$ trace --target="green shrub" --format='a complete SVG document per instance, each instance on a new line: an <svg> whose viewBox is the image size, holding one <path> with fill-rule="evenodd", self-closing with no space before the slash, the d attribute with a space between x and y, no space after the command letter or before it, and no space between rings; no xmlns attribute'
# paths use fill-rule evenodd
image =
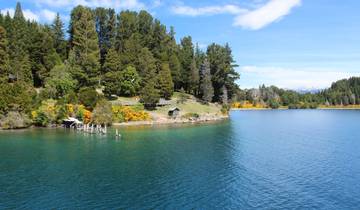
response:
<svg viewBox="0 0 360 210"><path fill-rule="evenodd" d="M80 89L78 98L80 103L84 105L87 109L93 110L93 109L96 105L99 99L99 95L95 89L90 87L88 87Z"/></svg>
<svg viewBox="0 0 360 210"><path fill-rule="evenodd" d="M228 114L230 110L230 106L226 104L223 104L221 109L221 113L225 115L227 115Z"/></svg>
<svg viewBox="0 0 360 210"><path fill-rule="evenodd" d="M96 124L105 125L111 125L112 123L112 109L111 105L108 101L104 100L100 100L97 104L93 111L92 117L92 121Z"/></svg>
<svg viewBox="0 0 360 210"><path fill-rule="evenodd" d="M7 114L7 115L2 117L0 120L0 126L4 129L15 129L26 128L30 126L31 126L31 120L24 114L17 112L12 111Z"/></svg>
<svg viewBox="0 0 360 210"><path fill-rule="evenodd" d="M271 109L277 109L281 106L280 105L278 101L274 99L270 99L268 103L268 104Z"/></svg>

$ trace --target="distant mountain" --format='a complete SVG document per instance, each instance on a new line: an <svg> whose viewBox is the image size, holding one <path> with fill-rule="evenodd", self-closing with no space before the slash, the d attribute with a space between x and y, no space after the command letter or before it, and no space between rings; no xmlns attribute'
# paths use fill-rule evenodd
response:
<svg viewBox="0 0 360 210"><path fill-rule="evenodd" d="M306 93L316 94L322 91L324 89L318 89L314 88L312 89L308 89L304 88L306 89L299 89L293 90L296 92L302 94L308 94Z"/></svg>

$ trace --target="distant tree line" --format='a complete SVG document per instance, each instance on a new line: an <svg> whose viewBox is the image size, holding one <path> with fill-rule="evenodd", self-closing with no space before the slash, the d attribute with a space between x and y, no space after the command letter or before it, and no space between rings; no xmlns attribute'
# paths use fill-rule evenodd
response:
<svg viewBox="0 0 360 210"><path fill-rule="evenodd" d="M334 82L330 88L324 90L320 90L315 93L301 93L291 90L287 90L283 89L273 86L267 87L263 85L256 89L238 90L234 96L233 101L249 101L254 104L262 104L269 107L274 108L278 108L281 106L286 106L290 108L296 109L303 108L316 108L320 105L337 106L360 105L360 77L353 77L349 79L345 79Z"/></svg>
<svg viewBox="0 0 360 210"><path fill-rule="evenodd" d="M52 24L48 25L26 20L23 14L20 3L17 3L13 18L9 13L0 15L0 76L1 80L0 99L0 113L5 114L11 110L21 112L30 110L29 106L36 106L35 102L47 99L63 100L76 97L80 98L80 94L94 94L96 88L102 88L106 97L121 96L140 96L142 103L150 107L155 105L161 98L170 99L174 91L183 91L194 95L205 102L225 102L234 95L238 88L235 82L240 76L236 71L231 49L228 45L211 44L204 53L198 45L193 43L192 38L188 36L181 39L180 43L176 43L174 27L168 28L146 11L122 11L117 15L114 9L100 8L93 9L82 6L75 7L71 12L69 25L66 36L63 22L58 13ZM29 94L22 92L24 88ZM28 103L31 99L35 103Z"/></svg>

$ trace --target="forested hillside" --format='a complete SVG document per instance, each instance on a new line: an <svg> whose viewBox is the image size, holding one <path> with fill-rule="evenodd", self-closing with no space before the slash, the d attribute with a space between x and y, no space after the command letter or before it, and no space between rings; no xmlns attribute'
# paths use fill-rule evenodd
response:
<svg viewBox="0 0 360 210"><path fill-rule="evenodd" d="M8 14L0 14L0 112L4 117L10 113L18 115L29 115L30 111L38 109L44 101L51 99L66 104L74 103L83 104L91 111L96 104L97 94L96 89L101 89L107 98L119 96L140 96L141 102L148 108L153 108L160 98L169 99L175 91L182 91L193 95L205 102L222 102L226 103L237 90L235 82L239 77L234 68L235 66L230 46L226 45L212 44L204 51L194 44L190 36L183 37L178 44L175 37L175 29L164 25L147 12L121 11L118 15L114 9L100 8L93 9L82 6L77 6L72 10L68 30L58 14L53 23L48 25L26 20L23 14L20 3L17 3L15 13L13 17Z"/></svg>
<svg viewBox="0 0 360 210"><path fill-rule="evenodd" d="M329 106L337 106L360 105L360 77L353 77L349 79L344 79L333 83L331 87L327 89L320 91L317 93L299 93L295 91L291 90L286 90L273 86L267 87L263 85L256 89L242 90L238 90L233 99L234 102L245 102L252 104L255 108L257 104L261 107L279 108L281 106L292 108L316 108L320 105ZM242 106L238 103L237 106Z"/></svg>

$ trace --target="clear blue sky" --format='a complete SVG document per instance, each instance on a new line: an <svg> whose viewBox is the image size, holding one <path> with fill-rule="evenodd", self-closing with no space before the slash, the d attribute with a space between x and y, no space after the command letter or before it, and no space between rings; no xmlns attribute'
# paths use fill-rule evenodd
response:
<svg viewBox="0 0 360 210"><path fill-rule="evenodd" d="M353 76L360 76L360 1L356 0L341 1L337 0L201 0L194 1L188 0L179 1L175 0L21 0L26 17L45 23L50 22L56 12L60 12L67 22L71 8L77 4L82 4L92 7L101 6L114 8L118 11L125 9L146 9L168 26L173 25L176 30L178 38L189 35L203 47L213 42L222 43L228 42L232 47L235 59L240 66L237 69L241 75L239 83L241 87L256 87L261 84L269 85L273 84L285 88L299 89L312 88L323 88L329 86L332 81ZM8 0L0 0L0 8L3 12L15 7L16 1Z"/></svg>

